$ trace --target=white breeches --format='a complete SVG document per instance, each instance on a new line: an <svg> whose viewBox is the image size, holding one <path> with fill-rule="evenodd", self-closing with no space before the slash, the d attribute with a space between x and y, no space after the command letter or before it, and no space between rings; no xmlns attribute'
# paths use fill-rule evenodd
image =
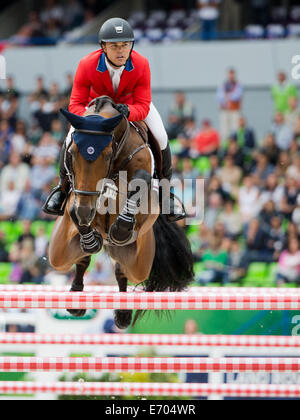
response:
<svg viewBox="0 0 300 420"><path fill-rule="evenodd" d="M159 113L153 103L151 102L150 106L150 110L148 115L145 119L145 122L152 133L157 140L160 146L161 150L167 149L166 148L168 144L168 138L163 122ZM71 135L74 131L74 127L73 129L72 125L67 136L66 141L67 146L70 144L71 140Z"/></svg>
<svg viewBox="0 0 300 420"><path fill-rule="evenodd" d="M166 148L168 144L168 138L163 122L159 113L153 103L151 102L150 106L150 110L148 116L146 117L145 122L155 138L156 138L160 146L161 150L167 149Z"/></svg>

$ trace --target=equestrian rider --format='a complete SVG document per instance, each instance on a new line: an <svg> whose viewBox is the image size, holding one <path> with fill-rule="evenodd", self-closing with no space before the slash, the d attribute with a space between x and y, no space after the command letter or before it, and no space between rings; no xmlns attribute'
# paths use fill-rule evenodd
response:
<svg viewBox="0 0 300 420"><path fill-rule="evenodd" d="M159 143L162 153L162 176L170 181L172 176L171 153L168 141L168 137L161 118L151 99L151 76L148 60L140 54L133 50L134 44L134 34L130 25L126 20L119 18L113 18L106 21L102 26L99 32L99 41L101 49L90 53L81 60L77 69L70 99L69 111L82 117L92 99L105 95L111 97L116 104L116 109L130 121L144 121ZM74 130L72 126L63 146L60 161L60 183L51 193L43 208L46 213L57 215L63 215L63 206L68 194L70 187L64 164L64 157L65 149L71 139L71 134ZM184 212L175 205L172 193L170 199L170 214L166 216L170 222L184 217Z"/></svg>

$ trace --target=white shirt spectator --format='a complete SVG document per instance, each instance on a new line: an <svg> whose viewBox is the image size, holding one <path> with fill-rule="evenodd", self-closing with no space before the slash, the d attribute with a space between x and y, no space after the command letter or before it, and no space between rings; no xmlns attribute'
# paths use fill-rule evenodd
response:
<svg viewBox="0 0 300 420"><path fill-rule="evenodd" d="M240 188L239 197L240 212L241 214L243 223L246 223L257 216L260 208L259 203L259 189L255 186L243 186Z"/></svg>
<svg viewBox="0 0 300 420"><path fill-rule="evenodd" d="M197 3L198 3L198 7L200 7L199 12L199 17L204 20L214 20L218 19L219 15L219 11L218 7L213 6L213 4L219 6L221 0L198 0Z"/></svg>
<svg viewBox="0 0 300 420"><path fill-rule="evenodd" d="M24 189L25 184L29 177L30 173L30 169L28 165L24 163L19 163L17 166L9 164L4 167L1 176L0 187L1 191L3 191L8 190L8 186L10 182L14 182L16 191L23 191Z"/></svg>

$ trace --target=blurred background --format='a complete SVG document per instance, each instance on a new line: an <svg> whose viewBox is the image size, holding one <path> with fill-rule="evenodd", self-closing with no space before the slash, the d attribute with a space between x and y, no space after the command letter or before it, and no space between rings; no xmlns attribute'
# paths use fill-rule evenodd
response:
<svg viewBox="0 0 300 420"><path fill-rule="evenodd" d="M299 52L300 22L300 7L296 1L242 0L131 1L67 0L22 1L1 2L0 25L0 46L7 65L7 79L0 81L0 283L51 283L56 276L47 263L48 242L54 220L41 212L41 205L57 181L59 152L67 130L66 123L59 113L59 109L68 105L74 74L81 57L99 48L97 37L100 26L108 18L118 16L128 19L135 31L136 50L148 58L151 66L153 101L163 117L173 152L174 179L205 179L205 216L202 225L183 226L191 243L195 261L195 285L279 286L298 287L300 280L300 154L300 137L299 80L291 78L297 73L293 59ZM95 257L86 277L86 284L114 284L113 268L105 253ZM193 191L186 189L185 196L188 211L193 214ZM67 273L61 281L70 283L73 273Z"/></svg>

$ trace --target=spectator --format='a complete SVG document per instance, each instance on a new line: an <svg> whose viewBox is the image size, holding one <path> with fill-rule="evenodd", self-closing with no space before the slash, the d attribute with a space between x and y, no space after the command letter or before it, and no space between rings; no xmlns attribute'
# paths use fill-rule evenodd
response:
<svg viewBox="0 0 300 420"><path fill-rule="evenodd" d="M261 152L258 152L255 157L253 170L252 168L251 172L252 176L257 180L257 185L264 187L267 179L274 171L275 168L270 164L266 155Z"/></svg>
<svg viewBox="0 0 300 420"><path fill-rule="evenodd" d="M266 248L272 252L274 260L277 261L280 255L280 253L284 247L286 240L286 235L284 230L282 226L282 217L278 215L272 217L270 221L270 225L265 225L267 235L266 244Z"/></svg>
<svg viewBox="0 0 300 420"><path fill-rule="evenodd" d="M237 197L239 192L239 187L242 177L242 171L239 167L234 164L234 160L232 156L227 155L224 160L224 166L220 169L218 173L218 177L222 180L222 185L224 189L232 196Z"/></svg>
<svg viewBox="0 0 300 420"><path fill-rule="evenodd" d="M86 284L95 285L108 285L113 284L114 280L114 273L112 264L110 260L106 254L102 253L97 256L95 264L91 271L89 271L87 275Z"/></svg>
<svg viewBox="0 0 300 420"><path fill-rule="evenodd" d="M184 130L184 125L187 119L194 119L194 108L192 104L188 101L187 101L185 96L183 92L179 91L175 95L175 99L174 103L171 108L168 119L168 132L169 138L177 138L178 134Z"/></svg>
<svg viewBox="0 0 300 420"><path fill-rule="evenodd" d="M50 102L50 101L47 96L43 95L40 100L39 103L40 104L39 108L35 113L34 111L34 116L38 122L43 131L50 131L51 127L51 124L53 120L58 118L59 104L56 102Z"/></svg>
<svg viewBox="0 0 300 420"><path fill-rule="evenodd" d="M32 167L30 176L31 180L31 185L34 192L41 193L42 190L44 186L55 179L56 175L56 171L54 167L48 163L48 159L44 157L40 157L37 164L36 162Z"/></svg>
<svg viewBox="0 0 300 420"><path fill-rule="evenodd" d="M17 118L17 114L19 105L19 97L20 95L18 91L15 86L15 82L13 76L8 76L6 81L7 85L6 90L4 94L4 100L1 105L1 118L7 120L9 124L12 128L15 128Z"/></svg>
<svg viewBox="0 0 300 420"><path fill-rule="evenodd" d="M253 176L248 176L244 178L244 182L243 185L240 189L239 196L239 201L240 211L242 219L243 224L249 224L250 220L257 216L259 209L259 197L260 193L258 188L255 185Z"/></svg>
<svg viewBox="0 0 300 420"><path fill-rule="evenodd" d="M1 167L2 167L8 162L11 151L12 146L11 142L13 134L13 130L10 126L8 121L4 119L0 120L0 155Z"/></svg>
<svg viewBox="0 0 300 420"><path fill-rule="evenodd" d="M199 174L198 170L195 168L193 168L192 160L188 158L186 158L184 159L183 160L182 175L182 179L190 179L195 180L198 178Z"/></svg>
<svg viewBox="0 0 300 420"><path fill-rule="evenodd" d="M34 149L33 154L34 161L35 163L39 163L41 159L46 159L46 160L49 165L53 165L57 160L60 152L60 149L58 145L56 140L53 138L49 132L45 132L42 137L37 147Z"/></svg>
<svg viewBox="0 0 300 420"><path fill-rule="evenodd" d="M42 205L41 201L37 198L31 189L31 185L30 180L27 180L25 184L24 190L18 202L16 210L16 217L21 220L27 219L33 221L37 219Z"/></svg>
<svg viewBox="0 0 300 420"><path fill-rule="evenodd" d="M251 21L252 23L260 25L265 26L270 22L270 5L270 0L251 0L250 4L251 10Z"/></svg>
<svg viewBox="0 0 300 420"><path fill-rule="evenodd" d="M238 130L234 133L232 134L231 138L232 138L237 141L237 145L238 144L240 148L245 148L246 152L250 152L256 147L256 143L255 134L253 130L251 128L247 127L247 123L245 118L242 115L239 119L238 124Z"/></svg>
<svg viewBox="0 0 300 420"><path fill-rule="evenodd" d="M284 114L281 112L277 112L275 115L274 122L272 126L271 130L275 137L275 140L276 144L280 150L287 150L289 149L293 139L293 132L290 127L290 126L286 124Z"/></svg>
<svg viewBox="0 0 300 420"><path fill-rule="evenodd" d="M81 3L77 0L67 0L67 1L63 8L64 10L64 30L68 31L71 30L77 26L81 25L83 21L83 9Z"/></svg>
<svg viewBox="0 0 300 420"><path fill-rule="evenodd" d="M271 223L271 219L279 214L279 211L277 210L276 209L275 203L271 200L269 200L264 203L261 210L259 214L259 221L260 219L262 225L270 225Z"/></svg>
<svg viewBox="0 0 300 420"><path fill-rule="evenodd" d="M280 150L276 143L275 135L270 132L266 134L261 150L262 153L267 157L270 164L275 165L277 164L279 158Z"/></svg>
<svg viewBox="0 0 300 420"><path fill-rule="evenodd" d="M34 113L40 109L40 101L41 101L43 97L47 97L48 96L48 92L46 88L44 83L44 79L41 75L36 78L36 87L34 91L29 95L28 100L30 107L31 112Z"/></svg>
<svg viewBox="0 0 300 420"><path fill-rule="evenodd" d="M0 230L0 262L7 262L9 261L8 258L9 255L6 249L6 240L4 232Z"/></svg>
<svg viewBox="0 0 300 420"><path fill-rule="evenodd" d="M267 243L268 237L266 233L263 229L260 223L259 219L252 219L249 223L248 228L246 232L246 249L244 253L243 257L241 261L241 267L247 271L250 264L254 262L266 262L270 263L274 261L274 249L269 249Z"/></svg>
<svg viewBox="0 0 300 420"><path fill-rule="evenodd" d="M190 335L197 334L201 334L199 331L198 326L196 320L193 319L189 319L185 321L184 328L184 334Z"/></svg>
<svg viewBox="0 0 300 420"><path fill-rule="evenodd" d="M219 16L219 9L221 0L197 0L197 6L199 10L199 16L201 24L201 39L205 41L210 40L215 40L217 37L217 23Z"/></svg>
<svg viewBox="0 0 300 420"><path fill-rule="evenodd" d="M289 177L293 177L299 184L300 180L300 155L296 156L295 156L292 161L292 165L291 165L288 167L286 175Z"/></svg>
<svg viewBox="0 0 300 420"><path fill-rule="evenodd" d="M295 209L297 205L297 198L300 191L299 191L296 180L292 177L288 177L286 180L284 188L284 192L281 205L281 210L285 217L290 220L293 212Z"/></svg>
<svg viewBox="0 0 300 420"><path fill-rule="evenodd" d="M11 140L11 144L12 150L22 156L26 153L27 148L26 129L25 122L22 120L17 120L16 125L15 132L12 136Z"/></svg>
<svg viewBox="0 0 300 420"><path fill-rule="evenodd" d="M296 97L298 96L297 92L297 88L292 84L287 82L287 76L284 71L280 71L277 76L278 83L272 86L271 92L274 104L274 110L278 113L282 113L284 116L289 110L289 99L292 97Z"/></svg>
<svg viewBox="0 0 300 420"><path fill-rule="evenodd" d="M264 188L261 193L259 201L260 202L260 206L263 207L267 202L272 201L274 204L276 209L280 210L280 206L283 198L284 192L284 187L280 184L277 176L275 173L271 173L267 178L266 180L266 184Z"/></svg>
<svg viewBox="0 0 300 420"><path fill-rule="evenodd" d="M191 243L193 253L195 260L196 261L200 261L202 257L203 252L209 247L211 235L211 231L210 230L205 223L202 223L199 227L199 229L197 233L197 236L193 237Z"/></svg>
<svg viewBox="0 0 300 420"><path fill-rule="evenodd" d="M238 130L239 126L240 113L241 109L243 93L243 89L242 85L238 81L236 76L236 72L233 68L228 71L228 77L224 84L218 89L217 94L217 98L220 108L220 132L222 141L227 141L230 135Z"/></svg>
<svg viewBox="0 0 300 420"><path fill-rule="evenodd" d="M229 199L225 202L224 207L224 209L219 215L217 220L223 223L225 228L226 235L235 240L237 239L242 232L242 222L240 213L234 209L234 206L235 202L233 199Z"/></svg>
<svg viewBox="0 0 300 420"><path fill-rule="evenodd" d="M300 109L298 106L298 98L294 96L293 96L289 98L288 103L289 107L286 116L286 122L289 126L293 132L295 132L294 131L296 127L297 121L300 115Z"/></svg>
<svg viewBox="0 0 300 420"><path fill-rule="evenodd" d="M21 195L20 191L15 188L15 184L14 181L9 181L7 185L7 189L1 190L0 201L0 216L2 220L5 220L14 219L14 218L16 214L17 205Z"/></svg>
<svg viewBox="0 0 300 420"><path fill-rule="evenodd" d="M46 25L52 20L53 20L59 24L62 24L64 16L64 12L62 6L58 5L56 0L44 0L43 8L41 14L40 13L41 21L42 21L44 25Z"/></svg>
<svg viewBox="0 0 300 420"><path fill-rule="evenodd" d="M219 134L217 130L213 128L209 120L204 120L202 123L202 128L196 135L192 140L193 148L200 155L208 156L212 154L216 153L220 145Z"/></svg>
<svg viewBox="0 0 300 420"><path fill-rule="evenodd" d="M227 150L224 152L227 156L231 156L233 159L235 166L236 166L240 167L243 171L244 172L248 172L248 169L249 163L246 158L244 151L244 149L240 147L239 146L237 142L234 138L230 138Z"/></svg>
<svg viewBox="0 0 300 420"><path fill-rule="evenodd" d="M198 276L196 280L200 285L205 285L216 282L220 282L224 285L228 284L229 280L228 263L228 253L221 248L220 240L213 236L211 237L210 244L210 248L203 252L202 261L204 266L204 270Z"/></svg>
<svg viewBox="0 0 300 420"><path fill-rule="evenodd" d="M51 126L51 137L56 140L56 141L58 144L62 144L66 136L66 134L63 128L62 122L58 119L56 119L52 121Z"/></svg>
<svg viewBox="0 0 300 420"><path fill-rule="evenodd" d="M220 213L221 213L223 202L221 195L219 193L213 192L208 197L208 204L205 213L205 217L204 221L205 223L209 229L213 229L215 225Z"/></svg>
<svg viewBox="0 0 300 420"><path fill-rule="evenodd" d="M17 153L13 152L10 157L9 164L4 167L1 176L1 184L0 182L1 190L3 191L8 189L8 184L13 181L15 186L15 189L20 192L24 190L25 183L29 179L30 171L29 166L21 161L21 156Z"/></svg>
<svg viewBox="0 0 300 420"><path fill-rule="evenodd" d="M296 282L299 287L300 280L300 251L299 242L297 238L293 237L289 239L288 245L288 249L283 251L280 255L276 281L278 287L283 286L285 283Z"/></svg>
<svg viewBox="0 0 300 420"><path fill-rule="evenodd" d="M31 228L32 224L31 220L26 220L26 219L22 221L22 233L18 238L18 243L19 243L21 247L24 241L28 241L30 240L34 245L35 237L31 232Z"/></svg>
<svg viewBox="0 0 300 420"><path fill-rule="evenodd" d="M29 12L27 19L27 21L11 39L12 43L23 44L29 44L32 40L36 42L45 36L44 29L38 11L34 10Z"/></svg>
<svg viewBox="0 0 300 420"><path fill-rule="evenodd" d="M296 235L297 235L299 231L300 234L300 192L297 197L297 203L296 201L297 206L294 210L292 216L292 221L293 223L296 227Z"/></svg>
<svg viewBox="0 0 300 420"><path fill-rule="evenodd" d="M34 240L34 244L36 255L40 258L41 258L47 255L48 242L49 242L44 228L42 227L40 227L37 232Z"/></svg>

